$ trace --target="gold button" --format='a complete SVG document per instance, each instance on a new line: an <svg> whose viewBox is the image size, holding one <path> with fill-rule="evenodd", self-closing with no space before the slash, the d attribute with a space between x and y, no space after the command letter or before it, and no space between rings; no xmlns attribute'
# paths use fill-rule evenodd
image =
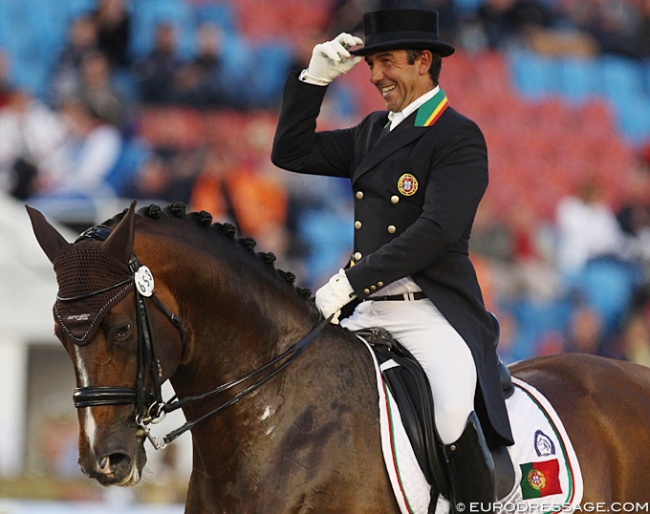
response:
<svg viewBox="0 0 650 514"><path fill-rule="evenodd" d="M358 261L362 258L362 254L359 252L355 252L353 256L356 261Z"/></svg>
<svg viewBox="0 0 650 514"><path fill-rule="evenodd" d="M400 199L397 195L393 195L391 198L391 202L394 204L395 204L399 203Z"/></svg>
<svg viewBox="0 0 650 514"><path fill-rule="evenodd" d="M374 285L373 284L370 288L372 292L376 291L377 287Z"/></svg>
<svg viewBox="0 0 650 514"><path fill-rule="evenodd" d="M355 229L360 229L362 227L362 223L359 221L355 221L354 225Z"/></svg>
<svg viewBox="0 0 650 514"><path fill-rule="evenodd" d="M365 194L361 191L357 191L355 195L358 200L363 199L364 195Z"/></svg>
<svg viewBox="0 0 650 514"><path fill-rule="evenodd" d="M396 227L393 225L389 225L387 229L390 234L394 234L396 231Z"/></svg>
<svg viewBox="0 0 650 514"><path fill-rule="evenodd" d="M367 288L365 289L364 290L364 294L368 295L370 292L371 291Z"/></svg>
<svg viewBox="0 0 650 514"><path fill-rule="evenodd" d="M380 281L380 282L377 283L377 286L380 288L384 286L384 283Z"/></svg>

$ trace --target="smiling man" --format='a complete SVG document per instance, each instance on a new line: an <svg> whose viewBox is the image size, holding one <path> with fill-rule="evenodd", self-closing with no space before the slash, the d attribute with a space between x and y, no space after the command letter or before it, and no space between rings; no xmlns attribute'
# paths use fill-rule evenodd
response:
<svg viewBox="0 0 650 514"><path fill-rule="evenodd" d="M476 275L468 254L468 243L475 214L489 181L486 142L477 124L453 110L438 82L443 58L452 55L454 48L438 39L438 16L436 11L403 9L374 11L364 14L365 46L349 50L363 41L345 32L330 41L315 46L308 69L288 77L271 158L276 165L294 172L350 178L355 202L355 238L350 261L316 292L315 302L322 314L336 322L342 308L353 301L354 311L340 323L351 330L380 326L388 330L418 359L426 373L433 393L435 422L448 465L455 503L483 502L482 510L496 499L494 466L485 438L493 448L512 444L512 436L499 380L495 343L498 329L485 308ZM328 84L364 59L370 69L370 79L385 101L387 111L374 112L352 128L316 132L316 122Z"/></svg>

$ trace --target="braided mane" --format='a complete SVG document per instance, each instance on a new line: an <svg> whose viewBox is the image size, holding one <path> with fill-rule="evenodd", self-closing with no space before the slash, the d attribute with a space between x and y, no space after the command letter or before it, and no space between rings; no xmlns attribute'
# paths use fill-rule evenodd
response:
<svg viewBox="0 0 650 514"><path fill-rule="evenodd" d="M201 227L216 233L220 233L234 245L239 245L243 250L252 255L256 255L269 269L273 271L289 284L293 285L295 290L303 299L310 299L312 294L309 288L302 288L295 285L296 275L291 272L275 268L276 256L271 252L255 252L257 242L251 237L241 237L237 235L236 227L229 223L214 222L211 214L206 211L192 212L188 213L185 203L179 202L174 202L163 208L154 204L139 209L136 214L149 219L156 220L163 218L189 219L194 221L197 227ZM101 224L111 227L117 224L126 215L127 209Z"/></svg>

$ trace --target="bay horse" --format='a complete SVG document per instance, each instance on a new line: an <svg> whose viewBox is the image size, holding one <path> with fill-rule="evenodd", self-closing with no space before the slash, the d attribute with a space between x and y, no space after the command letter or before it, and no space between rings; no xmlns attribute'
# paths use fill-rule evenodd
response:
<svg viewBox="0 0 650 514"><path fill-rule="evenodd" d="M36 238L54 266L60 288L54 308L55 331L73 362L77 385L74 398L79 420L79 463L83 472L103 485L131 486L139 482L146 459L144 443L148 439L161 448L189 429L192 435L193 465L186 503L186 513L244 513L394 514L399 512L382 458L374 364L365 346L345 329L321 319L307 291L294 287L291 274L275 269L273 255L255 251L253 240L236 236L233 226L213 222L209 213L187 213L181 203L162 208L152 205L135 212L135 201L128 209L101 225L85 231L74 243L68 243L40 212L28 207ZM650 497L650 370L634 364L575 354L531 359L510 367L512 374L543 392L559 413L572 440L584 477L583 503L646 502ZM149 433L148 424L174 408L182 408L188 423L159 441ZM178 399L164 402L160 394L160 383L170 379Z"/></svg>

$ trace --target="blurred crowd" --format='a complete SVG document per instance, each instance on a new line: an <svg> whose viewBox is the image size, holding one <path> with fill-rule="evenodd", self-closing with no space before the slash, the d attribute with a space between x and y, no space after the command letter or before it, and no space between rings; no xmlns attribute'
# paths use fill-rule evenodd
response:
<svg viewBox="0 0 650 514"><path fill-rule="evenodd" d="M173 17L157 19L148 48L134 52L133 17L138 1L99 0L70 18L65 38L52 51L44 95L12 80L12 70L21 64L6 50L0 60L0 188L14 198L34 205L55 218L65 205L130 197L161 203L183 201L193 210L208 210L216 219L234 222L241 233L257 238L259 247L275 252L284 266L297 274L304 285L315 289L344 261L351 246L351 205L345 192L348 185L331 179L303 178L279 171L270 163L269 154L284 78L290 70L306 67L313 45L344 31L359 33L362 13L371 9L404 6L434 8L440 12L441 39L452 42L460 52L479 56L523 46L541 54L601 55L611 54L643 62L650 60L650 0L316 0L301 2L304 14L281 18L284 24L277 26L263 17L284 15L273 2L178 1L198 10L210 6L258 10L259 32L231 29L208 17L195 22L189 43ZM523 198L509 199L517 205L505 223L487 196L478 217L471 247L489 307L496 313L502 324L501 352L506 362L560 351L584 351L650 364L650 146L631 149L635 161L618 180L625 185L625 201L612 205L598 180L584 180L569 193L557 198L552 219L540 219ZM367 77L361 72L331 86L322 122L347 120L352 125L373 105L353 92ZM79 229L101 220L82 218L64 220Z"/></svg>

